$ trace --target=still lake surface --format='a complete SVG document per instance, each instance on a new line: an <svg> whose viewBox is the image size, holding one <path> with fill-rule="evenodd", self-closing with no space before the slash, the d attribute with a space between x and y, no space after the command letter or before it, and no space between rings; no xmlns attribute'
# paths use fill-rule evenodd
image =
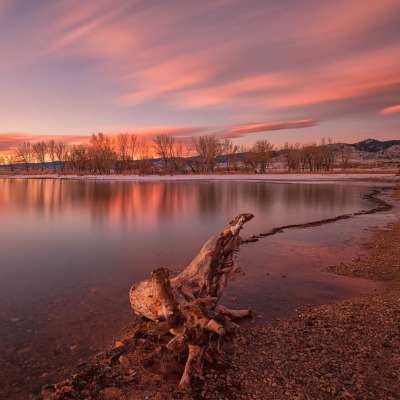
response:
<svg viewBox="0 0 400 400"><path fill-rule="evenodd" d="M44 381L55 379L68 371L68 363L94 353L112 338L121 333L122 326L130 321L131 315L127 293L132 283L149 277L151 271L161 265L177 271L188 265L208 238L224 228L235 215L242 212L252 212L256 217L241 231L244 238L284 225L304 223L373 208L372 204L363 198L369 189L345 184L317 184L248 182L143 182L22 179L0 179L0 329L1 361L4 369L3 378L13 386L24 386L36 391ZM237 278L227 296L242 296L239 305L258 305L260 314L264 314L262 303L267 296L279 305L277 294L264 286L266 276L272 274L269 282L279 293L285 284L291 292L303 273L294 271L289 280L282 283L281 276L282 255L290 251L301 260L298 268L303 268L308 256L300 251L304 246L293 247L296 239L293 234L280 239L270 239L269 247L258 244L245 245L238 259L250 272L254 261L254 270L242 282ZM316 244L320 238L304 232L296 234ZM45 375L37 378L37 371Z"/></svg>
<svg viewBox="0 0 400 400"><path fill-rule="evenodd" d="M185 268L208 238L224 228L235 215L242 212L252 212L255 216L254 220L247 224L242 232L243 237L264 232L272 228L289 224L298 224L372 208L371 204L362 198L368 189L345 185L329 185L226 182L167 182L151 183L39 180L0 180L1 255L0 260L0 300L8 302L14 298L14 305L18 310L17 300L28 296L31 301L48 293L68 293L71 286L94 287L99 285L123 283L126 289L134 282L148 277L152 270L161 265L174 269Z"/></svg>

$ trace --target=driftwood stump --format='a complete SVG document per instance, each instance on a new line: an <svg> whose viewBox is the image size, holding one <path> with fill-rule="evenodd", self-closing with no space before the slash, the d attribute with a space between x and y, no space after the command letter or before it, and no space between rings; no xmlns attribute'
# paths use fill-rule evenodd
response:
<svg viewBox="0 0 400 400"><path fill-rule="evenodd" d="M220 336L239 327L231 320L251 315L251 310L230 310L218 304L229 278L235 272L234 255L240 244L239 233L244 223L252 219L252 213L240 214L229 223L228 227L208 240L189 266L173 279L169 279L169 270L165 268L159 268L152 272L151 279L136 283L130 290L130 303L135 313L145 317L151 321L147 325L149 332L160 334L171 332L174 336L167 345L168 349L175 351L187 346L189 351L187 362L179 386L189 391L191 387L191 377L195 374L201 374L204 357L208 357L206 351L211 335L216 334Z"/></svg>

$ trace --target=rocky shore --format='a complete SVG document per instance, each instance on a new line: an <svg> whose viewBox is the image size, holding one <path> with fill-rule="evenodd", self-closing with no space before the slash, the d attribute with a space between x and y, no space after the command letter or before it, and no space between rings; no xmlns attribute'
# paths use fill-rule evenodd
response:
<svg viewBox="0 0 400 400"><path fill-rule="evenodd" d="M330 272L385 281L388 285L384 293L342 301L312 309L300 309L294 317L261 325L247 323L238 334L221 343L219 355L215 346L214 362L204 365L204 376L197 379L192 394L186 394L176 388L184 365L184 359L170 353L163 346L166 338L146 334L140 322L108 352L78 366L74 374L67 381L45 387L39 397L44 400L79 399L230 399L385 399L389 400L400 399L400 221L389 224L384 230L375 231L371 242L366 245L369 251L367 257L328 268ZM394 195L400 198L400 190L395 190Z"/></svg>

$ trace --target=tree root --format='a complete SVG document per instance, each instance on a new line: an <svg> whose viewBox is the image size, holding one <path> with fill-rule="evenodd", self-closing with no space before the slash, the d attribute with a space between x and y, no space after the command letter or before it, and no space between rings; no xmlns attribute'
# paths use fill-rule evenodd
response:
<svg viewBox="0 0 400 400"><path fill-rule="evenodd" d="M226 332L233 332L240 327L231 320L251 316L251 310L231 310L218 303L230 277L236 269L233 259L235 251L239 248L240 242L239 233L245 223L253 218L252 213L240 214L229 223L228 227L208 240L189 266L173 279L169 279L169 270L165 268L159 268L153 271L151 279L134 284L130 291L130 303L135 313L151 320L147 324L147 332L161 335L169 332L176 336L167 343L167 348L172 351L178 352L188 346L189 353L185 368L179 386L187 391L191 390L191 378L196 374L201 374L204 358L210 358L206 351L213 334L220 339Z"/></svg>

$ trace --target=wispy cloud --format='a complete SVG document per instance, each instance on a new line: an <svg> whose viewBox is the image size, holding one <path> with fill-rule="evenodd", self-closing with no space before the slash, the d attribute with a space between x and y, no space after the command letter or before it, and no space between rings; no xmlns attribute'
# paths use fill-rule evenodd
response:
<svg viewBox="0 0 400 400"><path fill-rule="evenodd" d="M216 84L184 91L176 96L175 104L179 107L186 108L221 106L233 105L240 106L246 101L252 104L266 97L272 96L277 92L283 89L288 90L291 85L295 82L295 78L287 74L277 73L260 74L243 77L220 84Z"/></svg>
<svg viewBox="0 0 400 400"><path fill-rule="evenodd" d="M190 140L192 137L196 136L209 134L213 130L206 127L188 127L166 126L139 127L131 126L115 126L113 127L108 127L105 131L108 135L115 136L121 133L126 133L135 134L139 137L150 141L159 135L173 135L176 139L184 141Z"/></svg>
<svg viewBox="0 0 400 400"><path fill-rule="evenodd" d="M135 90L130 93L124 94L117 100L117 104L128 106L144 103L158 98L161 96L184 90L191 87L203 84L215 75L217 68L196 62L195 55L187 56L188 55L169 60L158 65L152 66L146 69L131 73L122 79L129 84L136 81ZM200 53L198 58L202 59Z"/></svg>
<svg viewBox="0 0 400 400"><path fill-rule="evenodd" d="M184 143L189 143L195 137L214 134L221 138L235 138L242 137L248 134L253 133L275 131L287 129L298 129L310 127L316 125L317 120L305 120L276 122L272 123L268 122L255 122L239 124L228 126L222 129L215 127L185 127L163 126L144 127L126 126L110 126L103 132L112 137L125 132L138 135L138 137L143 138L150 143L158 135L171 135ZM52 139L56 141L63 141L69 144L83 144L89 141L90 135L71 136L65 135L57 135L53 136L45 135L34 135L26 133L2 133L0 136L0 152L9 152L15 150L18 144L25 142L29 142L34 143L42 140L47 141Z"/></svg>
<svg viewBox="0 0 400 400"><path fill-rule="evenodd" d="M380 111L380 115L386 115L400 112L400 105L394 105L396 106L387 107L383 109Z"/></svg>
<svg viewBox="0 0 400 400"><path fill-rule="evenodd" d="M210 128L200 127L185 127L163 126L144 127L126 126L110 126L103 132L112 137L114 137L121 133L125 133L135 134L139 137L144 138L149 142L157 136L162 134L175 136L178 140L187 141L194 136L204 135L210 132ZM86 135L76 135L72 136L68 135L34 135L27 133L0 133L0 152L13 152L19 144L25 142L36 143L34 142L44 141L48 142L49 140L62 141L71 145L84 144L88 142L91 136L90 134Z"/></svg>
<svg viewBox="0 0 400 400"><path fill-rule="evenodd" d="M311 127L317 124L317 120L310 119L308 120L304 120L284 122L270 123L249 123L237 125L228 128L222 131L221 136L225 138L235 138L243 136L250 133L264 132L281 130L288 129L299 129L304 128Z"/></svg>
<svg viewBox="0 0 400 400"><path fill-rule="evenodd" d="M157 123L162 126L174 125L224 126L229 119L247 123L237 115L255 115L254 120L297 121L304 117L318 119L322 127L325 119L339 119L365 111L372 119L385 114L383 110L400 92L400 42L398 16L400 5L399 0L364 0L361 8L358 0L323 2L315 0L304 2L289 1L290 7L282 2L250 1L251 5L238 1L183 2L179 0L156 2L122 0L83 2L79 0L30 1L28 6L6 0L0 0L0 16L5 23L0 40L0 46L7 57L0 58L0 85L13 95L0 94L0 103L18 110L30 110L30 99L36 99L35 117L27 119L33 126L21 125L21 120L8 121L4 131L20 130L38 132L54 99L70 97L68 104L76 104L77 113L86 107L85 100L90 98L96 112L91 113L92 126L107 125L122 123L147 125L149 129ZM62 105L55 111L60 121L71 118ZM64 91L52 87L52 82L65 82ZM45 90L36 82L39 75ZM10 76L16 81L8 85Z"/></svg>
<svg viewBox="0 0 400 400"><path fill-rule="evenodd" d="M18 144L25 142L29 142L33 143L41 141L48 141L52 139L56 141L62 141L68 144L79 144L83 143L89 139L89 135L87 136L81 136L59 135L52 136L46 135L34 135L27 133L0 133L0 152L10 152L14 151Z"/></svg>

